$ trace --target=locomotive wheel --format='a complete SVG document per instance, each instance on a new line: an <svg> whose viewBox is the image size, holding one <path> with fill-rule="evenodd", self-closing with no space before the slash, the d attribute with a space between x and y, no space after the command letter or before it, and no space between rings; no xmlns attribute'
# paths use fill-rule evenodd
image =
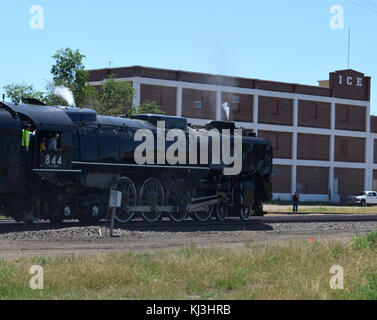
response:
<svg viewBox="0 0 377 320"><path fill-rule="evenodd" d="M250 218L251 214L251 209L250 207L242 206L240 210L240 216L241 220L246 221Z"/></svg>
<svg viewBox="0 0 377 320"><path fill-rule="evenodd" d="M186 219L188 212L186 209L187 202L188 204L190 200L190 192L185 188L184 181L180 180L175 180L170 184L167 195L167 205L171 205L178 206L178 212L169 212L169 218L176 222L180 222Z"/></svg>
<svg viewBox="0 0 377 320"><path fill-rule="evenodd" d="M229 209L230 208L226 205L222 203L219 203L216 208L216 218L220 221L224 221L227 217Z"/></svg>
<svg viewBox="0 0 377 320"><path fill-rule="evenodd" d="M263 205L261 201L258 201L256 205L255 203L253 206L254 214L256 216L263 216L264 214L263 209Z"/></svg>
<svg viewBox="0 0 377 320"><path fill-rule="evenodd" d="M209 220L210 220L214 210L214 205L208 205L210 206L206 206L200 211L193 211L193 218L201 222L205 222ZM204 191L199 189L195 189L193 198L196 198L208 196L208 194Z"/></svg>
<svg viewBox="0 0 377 320"><path fill-rule="evenodd" d="M63 223L64 217L62 212L61 212L58 207L50 216L49 219L50 223L55 225L59 225Z"/></svg>
<svg viewBox="0 0 377 320"><path fill-rule="evenodd" d="M152 210L149 212L142 212L141 214L144 220L148 222L155 222L160 219L161 213L158 208L158 206L162 206L164 203L164 191L163 187L161 183L157 178L151 177L146 180L143 184L140 191L140 206L151 206Z"/></svg>
<svg viewBox="0 0 377 320"><path fill-rule="evenodd" d="M74 211L74 207L71 202L67 201L63 201L65 202L60 203L58 207L49 218L49 221L53 224L61 224L64 220L65 219L70 219L73 217Z"/></svg>
<svg viewBox="0 0 377 320"><path fill-rule="evenodd" d="M76 210L76 206L74 202L72 201L63 201L59 206L59 210L61 211L61 215L62 213L64 219L71 219L74 217Z"/></svg>
<svg viewBox="0 0 377 320"><path fill-rule="evenodd" d="M90 213L89 211L90 217L90 221L93 222L97 222L104 218L106 216L107 210L107 206L106 206L102 197L98 195L94 195L94 196L89 197L90 207Z"/></svg>
<svg viewBox="0 0 377 320"><path fill-rule="evenodd" d="M121 191L122 193L122 199L121 208L118 208L115 215L116 220L121 223L125 223L131 220L135 214L126 207L131 206L136 206L137 202L137 193L135 185L132 180L127 177L120 177L117 183L116 190Z"/></svg>
<svg viewBox="0 0 377 320"><path fill-rule="evenodd" d="M89 205L83 208L81 213L80 214L79 218L80 222L86 223L90 222L97 222L101 220L101 219L105 217L107 209L101 196L99 195L92 195L87 198Z"/></svg>

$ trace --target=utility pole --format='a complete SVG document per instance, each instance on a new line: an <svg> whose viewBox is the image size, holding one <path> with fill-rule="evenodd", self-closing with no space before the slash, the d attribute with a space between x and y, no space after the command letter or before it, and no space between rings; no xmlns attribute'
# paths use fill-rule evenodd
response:
<svg viewBox="0 0 377 320"><path fill-rule="evenodd" d="M351 32L351 28L349 28L348 37L348 56L347 69L349 69L350 63L350 48Z"/></svg>

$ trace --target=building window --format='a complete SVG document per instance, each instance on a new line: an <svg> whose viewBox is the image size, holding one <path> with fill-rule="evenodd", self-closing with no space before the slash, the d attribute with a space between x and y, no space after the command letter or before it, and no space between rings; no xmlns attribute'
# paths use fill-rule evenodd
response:
<svg viewBox="0 0 377 320"><path fill-rule="evenodd" d="M240 96L236 95L233 95L232 100L233 103L235 104L239 104L240 102Z"/></svg>
<svg viewBox="0 0 377 320"><path fill-rule="evenodd" d="M202 101L194 101L194 108L197 109L202 109Z"/></svg>

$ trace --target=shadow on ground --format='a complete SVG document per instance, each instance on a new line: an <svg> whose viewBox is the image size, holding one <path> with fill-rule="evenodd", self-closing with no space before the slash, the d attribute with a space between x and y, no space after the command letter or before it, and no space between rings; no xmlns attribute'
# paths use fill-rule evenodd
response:
<svg viewBox="0 0 377 320"><path fill-rule="evenodd" d="M209 232L224 231L264 231L273 230L273 227L260 221L256 220L243 221L239 219L234 219L230 218L222 222L216 220L212 220L207 222L200 222L193 220L186 220L179 223L164 219L155 223L150 223L140 220L136 220L123 224L115 223L114 229L144 232L196 232L205 231ZM60 230L71 227L100 227L109 228L111 224L107 221L102 221L98 223L84 224L74 221L69 221L59 225L55 225L44 221L38 224L36 223L29 225L21 223L16 223L12 221L0 222L0 234L12 233L12 232Z"/></svg>

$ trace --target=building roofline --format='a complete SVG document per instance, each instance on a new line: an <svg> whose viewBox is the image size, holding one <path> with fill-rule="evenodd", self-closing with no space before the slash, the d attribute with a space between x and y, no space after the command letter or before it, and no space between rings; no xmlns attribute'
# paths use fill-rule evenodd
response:
<svg viewBox="0 0 377 320"><path fill-rule="evenodd" d="M258 89L270 91L275 91L322 96L329 97L337 97L334 93L333 89L324 87L296 83L284 82L242 77L222 75L218 74L204 73L180 70L156 68L134 65L134 66L111 68L91 69L87 70L89 73L89 82L103 81L109 74L114 74L116 78L132 78L136 77L166 80L187 82L203 84L219 85L251 89ZM361 74L363 73L351 69L347 70L334 71L339 72L350 71ZM368 99L354 99L357 100L369 101L369 96Z"/></svg>

